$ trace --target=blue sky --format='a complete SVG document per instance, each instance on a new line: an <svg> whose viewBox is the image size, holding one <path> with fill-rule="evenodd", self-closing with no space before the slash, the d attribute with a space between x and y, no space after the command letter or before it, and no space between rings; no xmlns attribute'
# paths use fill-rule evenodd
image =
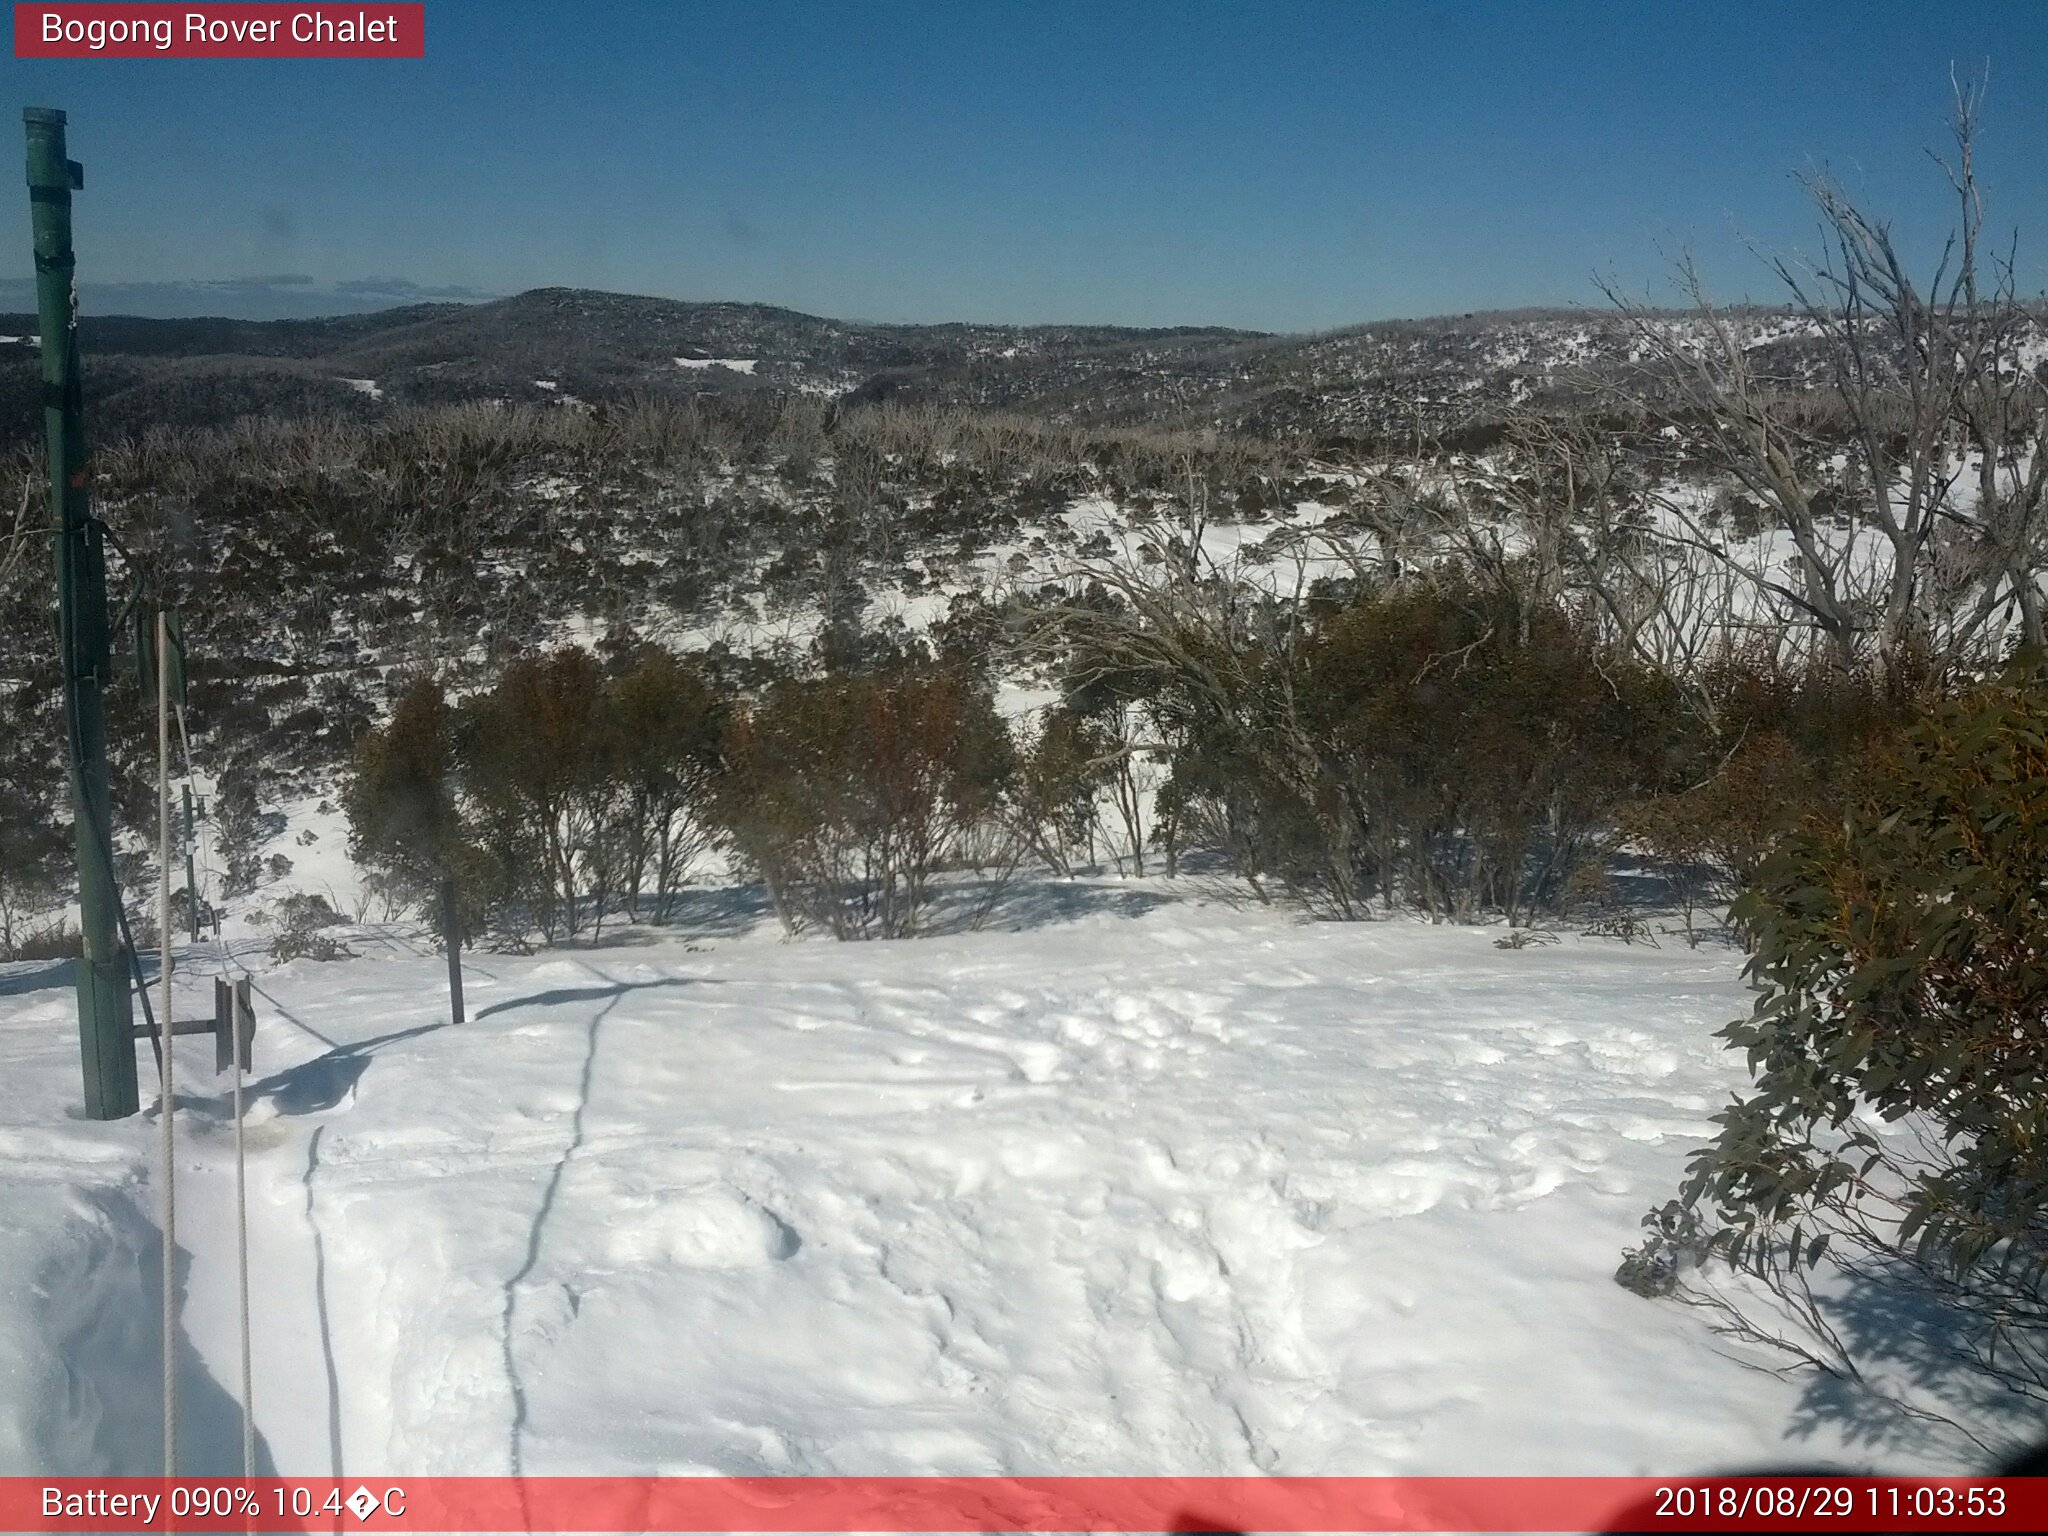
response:
<svg viewBox="0 0 2048 1536"><path fill-rule="evenodd" d="M148 312L304 313L565 284L697 299L759 300L844 318L1227 325L1300 331L1398 315L1597 300L1596 271L1650 292L1675 248L1691 247L1721 295L1775 296L1750 247L1811 248L1815 226L1789 173L1823 163L1927 253L1953 212L1926 148L1941 144L1950 65L1991 71L1981 158L1994 227L2020 230L2024 287L2042 288L2048 263L2048 3L2007 3L1663 3L1119 3L507 3L429 0L424 62L10 61L6 104L63 106L89 179L76 216L88 306ZM11 216L20 268L29 251L25 193Z"/></svg>

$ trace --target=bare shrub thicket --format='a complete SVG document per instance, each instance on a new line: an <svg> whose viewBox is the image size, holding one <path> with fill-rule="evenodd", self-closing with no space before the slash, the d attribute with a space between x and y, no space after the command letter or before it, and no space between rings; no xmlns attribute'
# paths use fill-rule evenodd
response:
<svg viewBox="0 0 2048 1536"><path fill-rule="evenodd" d="M1690 324L1678 327L1611 292L1644 355L1654 361L1664 417L1699 437L1707 461L1751 498L1774 541L1732 541L1709 525L1698 499L1684 490L1658 498L1674 538L1721 564L1744 585L1757 620L1810 641L1811 656L1847 674L1872 665L1889 677L1981 667L2015 641L2038 645L2044 638L2042 563L2048 532L2048 460L2034 450L2048 427L2048 379L2031 350L2040 337L2040 317L2017 294L2014 259L1991 245L1975 165L1979 92L1959 90L1951 154L1943 160L1958 216L1932 274L1915 276L1888 224L1857 206L1837 183L1818 175L1803 178L1822 223L1824 249L1808 262L1779 257L1772 264L1820 358L1816 380L1786 377L1760 339L1758 319L1714 307L1689 261L1678 278L1695 307Z"/></svg>
<svg viewBox="0 0 2048 1536"><path fill-rule="evenodd" d="M342 919L323 895L309 893L291 893L277 903L270 914L274 929L269 951L271 960L280 963L301 959L326 962L352 958L355 953L328 931L341 924Z"/></svg>
<svg viewBox="0 0 2048 1536"><path fill-rule="evenodd" d="M1256 889L1275 878L1334 916L1361 917L1371 902L1411 904L1441 920L1557 907L1577 867L1604 853L1617 805L1663 786L1680 724L1671 689L1643 666L1601 655L1590 633L1554 607L1532 606L1453 574L1304 608L1263 598L1217 574L1145 578L1141 568L1100 568L1092 599L1059 601L1046 608L1041 643L1056 647L1074 700L1114 686L1154 727L1170 768L1160 814L1224 853Z"/></svg>

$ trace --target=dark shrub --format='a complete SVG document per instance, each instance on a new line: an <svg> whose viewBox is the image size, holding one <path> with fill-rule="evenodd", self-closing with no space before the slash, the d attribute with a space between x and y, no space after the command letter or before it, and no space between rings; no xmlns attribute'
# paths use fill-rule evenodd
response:
<svg viewBox="0 0 2048 1536"><path fill-rule="evenodd" d="M1691 1164L1682 1204L1705 1231L1707 1252L1790 1286L1830 1248L1849 1263L1919 1282L1965 1318L1969 1358L2025 1392L2048 1397L2048 1315L2040 1290L2048 1264L2048 730L2048 674L2035 662L1938 708L1873 763L1835 814L1812 814L1762 864L1736 912L1756 946L1749 970L1762 991L1752 1014L1721 1031L1755 1071L1755 1090L1719 1115L1720 1134ZM1873 1119L1914 1134L1882 1133Z"/></svg>
<svg viewBox="0 0 2048 1536"><path fill-rule="evenodd" d="M726 770L719 789L720 820L741 857L760 873L787 927L817 925L843 938L908 936L918 931L934 874L972 860L1001 821L1013 763L1009 737L985 683L957 666L903 659L868 673L777 681L753 705L735 711L726 735Z"/></svg>

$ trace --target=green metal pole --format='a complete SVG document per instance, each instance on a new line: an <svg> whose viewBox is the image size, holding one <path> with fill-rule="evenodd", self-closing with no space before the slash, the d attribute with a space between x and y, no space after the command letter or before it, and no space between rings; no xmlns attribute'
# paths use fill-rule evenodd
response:
<svg viewBox="0 0 2048 1536"><path fill-rule="evenodd" d="M86 1112L93 1119L116 1119L137 1113L139 1102L128 971L118 936L119 896L113 875L103 693L111 672L103 542L90 518L83 433L70 194L82 184L82 168L67 159L64 112L32 107L24 111L39 313L39 326L66 714L66 729L78 864L84 955L75 971Z"/></svg>

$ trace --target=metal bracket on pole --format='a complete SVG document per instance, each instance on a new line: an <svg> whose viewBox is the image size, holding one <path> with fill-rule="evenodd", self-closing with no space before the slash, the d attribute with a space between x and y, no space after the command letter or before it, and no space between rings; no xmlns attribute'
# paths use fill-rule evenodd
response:
<svg viewBox="0 0 2048 1536"><path fill-rule="evenodd" d="M255 1023L250 980L245 977L232 982L216 976L214 1013L212 1017L179 1019L169 1023L168 1032L171 1036L211 1035L215 1041L215 1071L225 1071L234 1063L238 1047L242 1072L253 1071L253 1035ZM151 1037L149 1025L132 1025L132 1036L138 1040Z"/></svg>
<svg viewBox="0 0 2048 1536"><path fill-rule="evenodd" d="M239 1061L239 1069L245 1073L252 1071L254 1018L251 996L251 981L245 976L231 984L224 978L216 976L214 1033L216 1044L215 1069L217 1073L228 1069Z"/></svg>

